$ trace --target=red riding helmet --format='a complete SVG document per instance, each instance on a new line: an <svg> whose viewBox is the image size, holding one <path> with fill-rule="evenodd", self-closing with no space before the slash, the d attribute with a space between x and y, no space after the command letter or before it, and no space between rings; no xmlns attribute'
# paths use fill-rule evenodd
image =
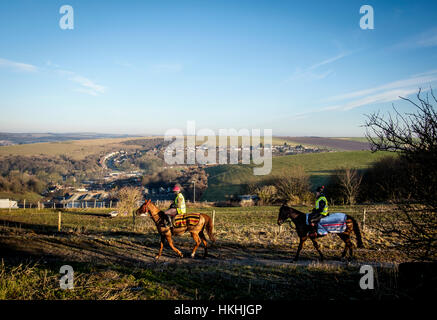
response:
<svg viewBox="0 0 437 320"><path fill-rule="evenodd" d="M178 191L182 191L181 190L179 186L175 186L172 191L174 192Z"/></svg>

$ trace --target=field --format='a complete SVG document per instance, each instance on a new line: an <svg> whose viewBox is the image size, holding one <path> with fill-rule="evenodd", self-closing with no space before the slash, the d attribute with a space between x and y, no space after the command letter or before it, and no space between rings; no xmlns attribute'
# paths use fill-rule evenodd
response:
<svg viewBox="0 0 437 320"><path fill-rule="evenodd" d="M277 174L294 166L302 166L310 177L310 180L313 185L324 184L333 172L333 171L342 167L348 167L362 169L366 168L372 163L383 157L388 156L393 154L383 152L373 153L369 151L351 151L349 152L337 152L304 154L273 157L272 162L272 171L271 175ZM208 180L208 188L202 197L202 200L226 200L226 195L237 194L241 191L241 185L262 180L270 176L257 176L253 175L253 166L249 165L222 165L207 168L206 171L209 175Z"/></svg>
<svg viewBox="0 0 437 320"><path fill-rule="evenodd" d="M381 214L389 214L390 208L374 206L367 208L366 228L364 232L365 249L355 249L356 259L351 262L344 262L337 260L343 247L342 241L333 234L319 240L327 262L318 262L316 253L311 244L306 243L299 263L290 262L296 250L297 238L293 228L285 224L280 230L276 222L279 207L213 208L190 208L189 211L202 212L209 214L215 209L215 233L217 240L209 249L210 257L202 259L203 249L199 248L196 259L187 258L194 244L188 234L175 239L175 244L184 254L185 258L180 259L166 246L160 262L153 261L158 249L159 238L149 217L137 218L134 230L131 217L104 218L101 210L67 211L62 213L62 230L57 232L58 216L56 211L17 210L0 212L0 299L213 299L255 299L268 300L313 299L323 297L327 299L392 299L405 297L407 293L399 290L397 280L397 263L407 261L408 257L392 248L393 240L378 233L373 227ZM361 290L358 284L360 278L359 269L362 264L374 265L377 282L375 290ZM74 290L60 290L59 285L59 268L66 264L71 265L75 271ZM331 210L347 212L362 221L363 206L350 207L336 207Z"/></svg>
<svg viewBox="0 0 437 320"><path fill-rule="evenodd" d="M131 140L135 140L159 138L163 138L163 136L153 136L149 137L134 137L112 138L89 139L47 142L0 146L0 157L9 155L32 156L53 156L66 155L77 160L84 159L87 155L104 154L116 149L122 149L126 150L137 147L136 145L129 145L122 143ZM291 145L296 145L301 144L307 147L319 147L339 150L353 151L369 149L363 138L329 138L307 137L273 137L271 142L275 145L287 143ZM237 145L241 146L242 141L240 136ZM197 140L196 145L202 144L203 140ZM217 135L216 140L216 145L218 145L219 138ZM262 144L264 140L262 136L260 140Z"/></svg>
<svg viewBox="0 0 437 320"><path fill-rule="evenodd" d="M362 137L354 138L338 138L316 137L283 137L284 140L292 143L290 144L301 144L305 146L309 146L328 149L332 150L345 151L351 151L370 150L370 147L367 138Z"/></svg>
<svg viewBox="0 0 437 320"><path fill-rule="evenodd" d="M0 146L0 157L9 155L18 156L55 156L66 155L76 160L80 160L85 158L90 155L98 155L108 153L115 149L116 150L122 149L126 150L139 147L135 145L127 145L122 143L129 140L144 139L144 138L131 138L116 138L104 139L82 140L76 140L56 142L46 143L38 143L17 145L5 146Z"/></svg>

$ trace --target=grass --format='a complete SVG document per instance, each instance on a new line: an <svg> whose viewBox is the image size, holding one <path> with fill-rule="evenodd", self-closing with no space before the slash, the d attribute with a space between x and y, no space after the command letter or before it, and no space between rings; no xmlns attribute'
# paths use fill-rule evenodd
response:
<svg viewBox="0 0 437 320"><path fill-rule="evenodd" d="M408 257L393 248L394 240L378 233L374 227L381 217L390 213L391 208L386 206L333 207L332 211L346 212L362 222L363 208L367 208L366 227L364 234L365 249L356 250L356 264L318 263L317 254L310 243L306 243L301 255L306 264L298 265L289 263L295 252L298 239L292 226L285 224L280 231L276 223L279 208L274 206L263 207L188 208L189 212L201 212L211 215L215 209L215 233L217 241L210 249L211 258L201 259L202 249L198 251L199 259L184 258L180 260L166 245L161 263L155 263L153 259L158 250L159 237L150 218L137 218L134 230L131 217L106 218L100 215L110 210L100 209L68 210L62 213L62 231L57 231L58 215L56 210L0 210L0 251L2 255L0 266L0 299L224 299L243 299L278 300L327 298L338 299L392 299L406 294L397 288L397 271L380 263L396 263L408 261ZM358 285L359 266L364 263L374 263L378 278L376 290L361 290ZM343 247L343 242L333 234L318 240L328 261L336 261ZM75 270L75 290L63 290L59 288L60 266L70 264ZM175 245L188 257L194 243L189 234L175 238ZM299 207L303 211L310 209Z"/></svg>
<svg viewBox="0 0 437 320"><path fill-rule="evenodd" d="M343 167L351 167L361 169L367 168L372 163L383 157L391 155L391 153L383 152L373 153L369 151L350 151L346 152L338 152L316 153L303 154L273 157L272 162L272 171L270 175L264 176L255 176L253 173L253 165L223 165L206 168L206 172L209 174L208 181L208 188L202 196L202 200L225 200L227 195L237 194L241 192L242 185L253 182L258 182L271 176L277 174L293 166L302 166L310 177L311 183L315 185L324 184L332 173L337 169Z"/></svg>
<svg viewBox="0 0 437 320"><path fill-rule="evenodd" d="M27 202L28 206L30 202L33 205L43 198L42 196L34 192L15 193L11 192L0 192L0 199L8 199L23 202L24 198Z"/></svg>

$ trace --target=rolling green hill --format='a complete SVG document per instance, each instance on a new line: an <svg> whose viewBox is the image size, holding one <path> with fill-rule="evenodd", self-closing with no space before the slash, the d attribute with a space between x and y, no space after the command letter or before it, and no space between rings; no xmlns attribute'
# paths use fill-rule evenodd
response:
<svg viewBox="0 0 437 320"><path fill-rule="evenodd" d="M366 168L375 161L383 157L393 155L390 153L385 152L372 153L369 151L350 151L346 152L310 153L304 154L274 157L272 160L272 171L270 175L264 176L257 176L253 175L253 165L221 165L207 168L206 170L209 175L208 180L208 188L202 196L202 200L213 201L222 200L226 200L226 195L239 194L242 190L242 186L252 182L261 181L281 172L293 166L302 166L310 176L310 180L313 185L324 184L335 169L343 167L352 167L360 169Z"/></svg>

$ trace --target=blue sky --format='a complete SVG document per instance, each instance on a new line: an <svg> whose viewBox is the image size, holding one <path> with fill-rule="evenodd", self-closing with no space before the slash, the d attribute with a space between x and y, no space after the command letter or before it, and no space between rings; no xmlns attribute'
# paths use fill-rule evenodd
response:
<svg viewBox="0 0 437 320"><path fill-rule="evenodd" d="M162 134L169 128L185 129L187 120L195 120L197 129L242 128L273 129L273 135L362 136L365 115L375 111L387 111L394 104L402 111L412 111L411 107L397 97L414 95L418 88L437 88L437 2L424 0L408 1L256 1L252 0L198 1L23 1L0 1L0 132L90 132L144 134ZM360 7L365 4L373 5L375 17L375 30L360 30ZM63 30L59 27L60 7L67 4L74 8L74 30Z"/></svg>

